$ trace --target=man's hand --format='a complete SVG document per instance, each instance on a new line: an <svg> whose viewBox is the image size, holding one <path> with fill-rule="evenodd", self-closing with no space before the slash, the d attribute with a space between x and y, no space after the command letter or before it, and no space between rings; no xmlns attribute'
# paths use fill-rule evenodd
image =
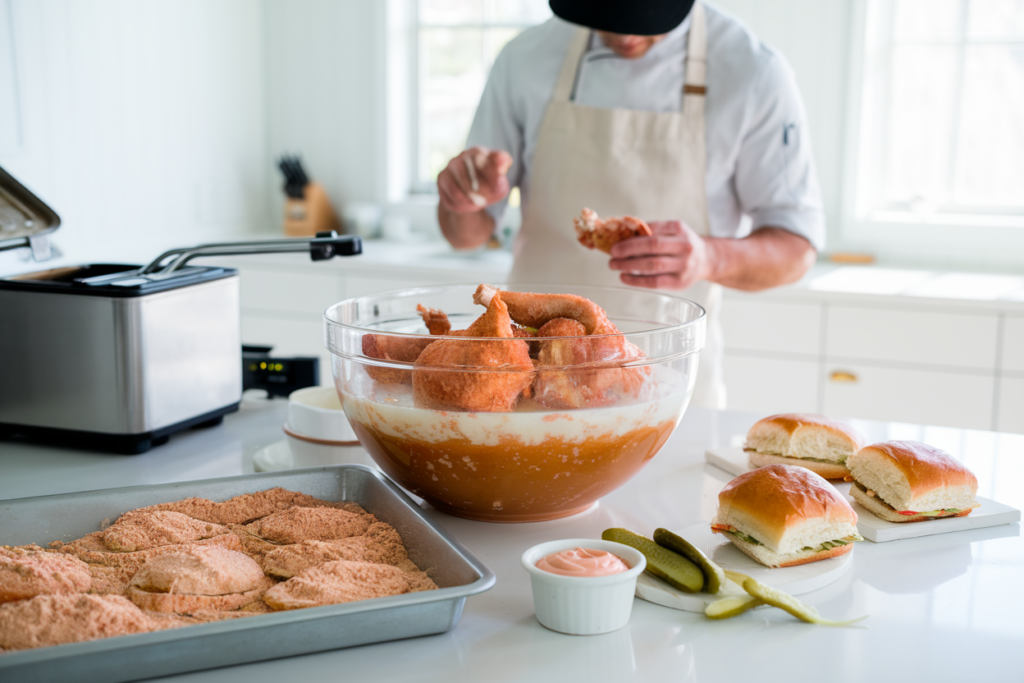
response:
<svg viewBox="0 0 1024 683"><path fill-rule="evenodd" d="M757 291L797 281L806 273L815 262L817 253L807 239L783 229L769 226L759 228L750 235L742 239L702 237L680 221L649 222L654 235L622 240L612 247L609 268L623 272L619 276L624 284L647 288L686 289L702 279L740 290Z"/></svg>
<svg viewBox="0 0 1024 683"><path fill-rule="evenodd" d="M446 167L439 173L437 181L440 198L439 208L458 214L476 212L504 198L510 189L507 173L512 163L512 158L507 152L480 147L474 147L464 151L450 161Z"/></svg>
<svg viewBox="0 0 1024 683"><path fill-rule="evenodd" d="M621 271L620 278L624 284L655 289L686 289L702 279L709 279L711 265L706 241L686 224L679 221L648 222L654 235L636 237L621 241L612 246L609 268Z"/></svg>

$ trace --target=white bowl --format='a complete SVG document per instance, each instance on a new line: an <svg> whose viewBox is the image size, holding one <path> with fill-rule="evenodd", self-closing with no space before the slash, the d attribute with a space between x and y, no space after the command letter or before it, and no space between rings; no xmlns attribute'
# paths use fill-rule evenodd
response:
<svg viewBox="0 0 1024 683"><path fill-rule="evenodd" d="M302 388L289 395L288 424L291 431L318 440L333 442L357 442L358 440L342 408L336 389L332 386Z"/></svg>
<svg viewBox="0 0 1024 683"><path fill-rule="evenodd" d="M629 622L637 578L646 568L646 558L638 550L619 543L595 539L564 539L539 544L527 550L521 557L521 563L530 574L535 611L538 621L548 629L571 635L591 635L611 632L623 627ZM537 562L548 555L577 547L607 551L619 557L631 568L627 571L599 577L579 577L554 574L535 567Z"/></svg>

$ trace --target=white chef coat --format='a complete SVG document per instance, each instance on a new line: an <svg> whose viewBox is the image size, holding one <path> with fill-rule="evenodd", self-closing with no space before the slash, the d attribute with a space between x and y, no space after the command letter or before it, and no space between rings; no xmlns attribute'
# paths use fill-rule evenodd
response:
<svg viewBox="0 0 1024 683"><path fill-rule="evenodd" d="M824 215L803 104L792 73L783 56L761 42L741 22L713 7L707 7L706 181L710 234L714 237L744 237L757 227L775 226L805 237L819 252L825 245ZM503 49L492 68L466 144L506 150L515 159L509 173L510 185L519 187L524 205L529 203L531 169L539 129L576 26L555 17L520 34ZM683 68L690 22L688 18L638 60L619 57L593 34L575 84L574 102L585 106L679 112L682 98ZM506 204L503 200L487 208L500 226ZM644 220L671 220L679 217L641 215Z"/></svg>

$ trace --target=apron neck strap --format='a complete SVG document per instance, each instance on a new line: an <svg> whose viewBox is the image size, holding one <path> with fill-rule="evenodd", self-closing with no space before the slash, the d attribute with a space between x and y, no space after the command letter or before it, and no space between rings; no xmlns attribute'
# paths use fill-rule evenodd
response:
<svg viewBox="0 0 1024 683"><path fill-rule="evenodd" d="M574 87L578 71L581 64L582 57L586 51L590 40L591 30L583 28L578 28L570 43L566 57L562 64L561 71L553 95L552 101L561 103L570 101Z"/></svg>
<svg viewBox="0 0 1024 683"><path fill-rule="evenodd" d="M691 20L689 31L684 83L684 98L688 96L703 96L706 92L706 64L707 40L705 14L703 4L699 1L694 3L690 14Z"/></svg>

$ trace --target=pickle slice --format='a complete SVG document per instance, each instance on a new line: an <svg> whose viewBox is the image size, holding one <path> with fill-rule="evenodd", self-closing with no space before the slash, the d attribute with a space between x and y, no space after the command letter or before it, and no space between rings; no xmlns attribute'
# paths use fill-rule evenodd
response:
<svg viewBox="0 0 1024 683"><path fill-rule="evenodd" d="M868 615L856 619L845 621L835 621L822 618L814 607L805 604L793 597L783 592L760 583L748 577L742 584L744 589L749 595L762 601L767 604L777 607L806 622L830 626L847 626L866 619Z"/></svg>
<svg viewBox="0 0 1024 683"><path fill-rule="evenodd" d="M736 616L765 603L764 601L751 595L746 596L735 596L721 599L709 604L705 608L705 615L711 619L724 619Z"/></svg>
<svg viewBox="0 0 1024 683"><path fill-rule="evenodd" d="M647 559L646 571L684 592L689 593L699 592L704 587L704 576L696 564L686 558L659 545L650 539L627 529L617 528L605 529L601 536L603 540L621 543L639 550Z"/></svg>
<svg viewBox="0 0 1024 683"><path fill-rule="evenodd" d="M750 579L750 577L742 573L729 570L724 570L724 573L727 578L733 581L737 584L742 587L743 582L748 579Z"/></svg>
<svg viewBox="0 0 1024 683"><path fill-rule="evenodd" d="M657 528L653 535L653 540L659 545L685 557L697 565L703 573L705 580L704 590L711 594L717 594L725 578L725 572L699 549L683 538L664 528Z"/></svg>

